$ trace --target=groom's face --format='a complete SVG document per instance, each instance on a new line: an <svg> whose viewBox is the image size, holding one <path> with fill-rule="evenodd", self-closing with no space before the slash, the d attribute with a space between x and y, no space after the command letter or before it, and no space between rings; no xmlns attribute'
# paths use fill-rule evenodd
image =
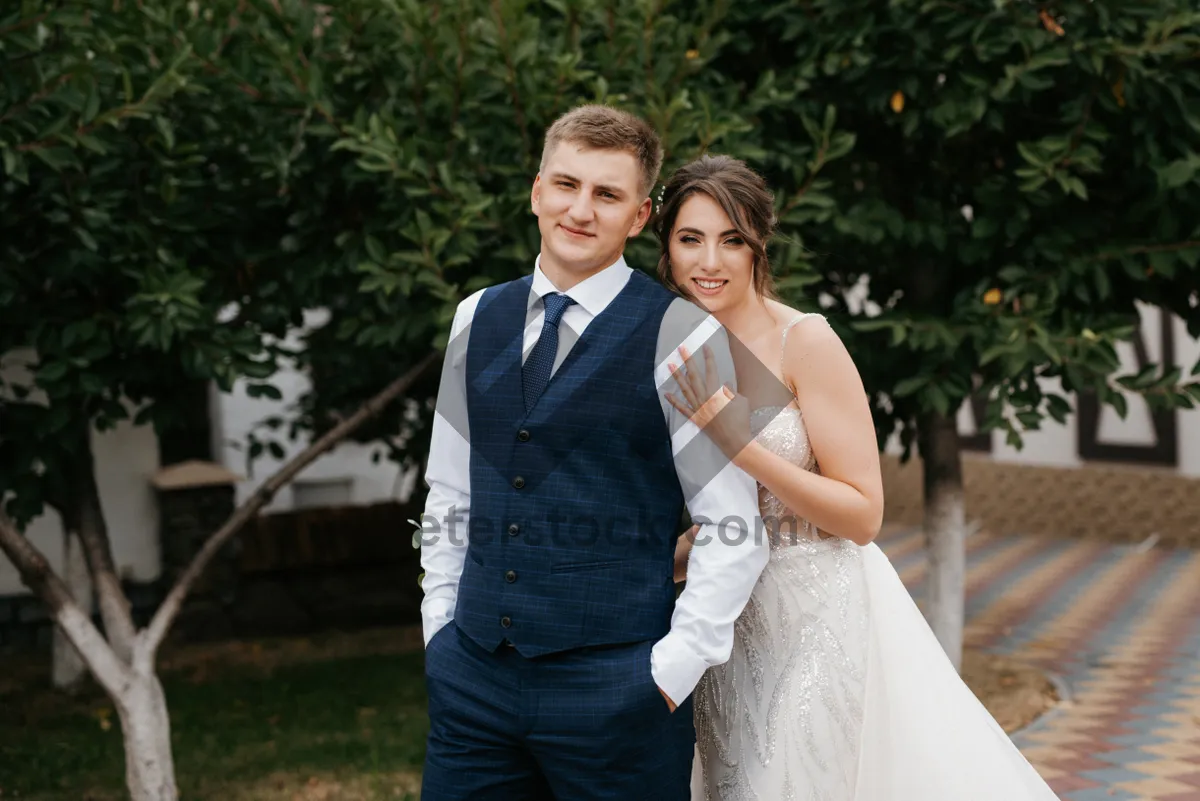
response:
<svg viewBox="0 0 1200 801"><path fill-rule="evenodd" d="M641 191L641 169L635 155L624 151L584 149L570 141L555 147L535 181L531 195L532 210L537 217L542 241L542 268L551 278L579 281L611 265L623 252L627 239L640 233L649 218L652 203Z"/></svg>

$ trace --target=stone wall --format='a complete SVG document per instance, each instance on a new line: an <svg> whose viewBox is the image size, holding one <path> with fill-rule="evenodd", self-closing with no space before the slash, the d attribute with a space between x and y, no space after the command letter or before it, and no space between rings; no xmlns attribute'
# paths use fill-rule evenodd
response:
<svg viewBox="0 0 1200 801"><path fill-rule="evenodd" d="M963 454L967 519L994 533L1094 538L1106 541L1137 543L1155 535L1163 544L1200 547L1200 480L1160 468L1093 464L1067 468L1034 466L994 460L990 457ZM883 463L887 521L911 525L919 524L923 513L921 464L915 458L902 466L894 456L886 456Z"/></svg>
<svg viewBox="0 0 1200 801"><path fill-rule="evenodd" d="M412 526L406 520L419 518L424 499L411 502L312 510L261 516L250 522L240 536L227 547L189 597L170 635L176 642L310 633L325 630L414 623L420 621L419 552L411 547ZM227 487L188 490L164 504L164 576L158 583L125 585L139 624L146 624L174 579L203 539L199 532L211 531L224 518ZM52 626L44 605L31 595L0 597L0 652L50 648Z"/></svg>
<svg viewBox="0 0 1200 801"><path fill-rule="evenodd" d="M0 597L0 653L32 649L49 649L52 638L53 625L46 607L40 600L30 594ZM163 595L157 584L128 583L123 586L131 604L135 620L140 625L147 624ZM94 623L101 628L98 612L94 617Z"/></svg>

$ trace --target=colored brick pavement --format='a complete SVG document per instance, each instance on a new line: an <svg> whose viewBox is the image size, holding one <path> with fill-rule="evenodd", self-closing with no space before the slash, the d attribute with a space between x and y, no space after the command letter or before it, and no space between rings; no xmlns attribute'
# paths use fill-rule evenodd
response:
<svg viewBox="0 0 1200 801"><path fill-rule="evenodd" d="M1037 665L1063 679L1069 691L1069 699L1015 738L1018 745L1063 801L1200 801L1200 551L1103 544L1092 541L974 534L968 541L966 645L1009 655ZM921 534L913 529L889 528L878 541L920 604L926 572Z"/></svg>

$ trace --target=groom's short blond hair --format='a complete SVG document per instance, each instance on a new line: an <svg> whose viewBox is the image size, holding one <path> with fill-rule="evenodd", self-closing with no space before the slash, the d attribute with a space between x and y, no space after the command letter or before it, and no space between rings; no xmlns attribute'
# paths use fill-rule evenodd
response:
<svg viewBox="0 0 1200 801"><path fill-rule="evenodd" d="M543 172L550 156L558 145L568 141L585 149L627 151L637 159L642 175L641 191L643 196L648 196L657 181L663 161L663 150L659 136L652 126L633 114L607 106L591 104L577 107L558 118L547 130L540 167Z"/></svg>

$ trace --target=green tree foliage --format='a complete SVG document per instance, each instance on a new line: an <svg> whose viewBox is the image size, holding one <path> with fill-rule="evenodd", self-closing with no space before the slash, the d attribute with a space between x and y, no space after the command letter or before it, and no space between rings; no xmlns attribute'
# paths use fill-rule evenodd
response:
<svg viewBox="0 0 1200 801"><path fill-rule="evenodd" d="M1071 409L1066 399L1038 379L1061 379L1062 389L1095 391L1124 413L1123 387L1147 394L1155 402L1190 407L1200 398L1200 385L1179 386L1181 374L1171 369L1115 381L1118 365L1114 344L1132 335L1137 299L1158 304L1185 318L1193 335L1200 335L1200 191L1200 73L1194 66L1200 39L1200 15L1187 0L1135 3L1083 0L1043 4L1011 0L960 4L936 0L815 2L740 9L743 32L713 67L755 86L767 75L799 90L799 102L766 108L757 125L769 174L783 194L782 229L804 245L809 298L824 292L848 339L874 397L881 442L895 430L911 446L922 416L949 417L976 391L989 397L985 427L1006 429L1012 443L1047 416L1061 421ZM807 138L820 143L816 156L788 151ZM815 129L823 118L831 136Z"/></svg>

